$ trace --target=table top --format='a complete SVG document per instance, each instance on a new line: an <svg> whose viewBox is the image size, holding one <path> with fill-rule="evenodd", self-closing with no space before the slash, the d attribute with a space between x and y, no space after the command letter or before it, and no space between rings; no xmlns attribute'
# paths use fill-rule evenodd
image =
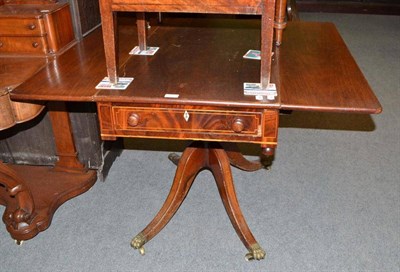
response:
<svg viewBox="0 0 400 272"><path fill-rule="evenodd" d="M192 20L188 28L176 23L164 24L148 38L147 46L156 46L161 47L154 56L131 56L123 67L121 73L135 78L131 85L125 91L101 90L96 94L95 101L101 101L130 102L133 96L136 102L171 103L178 104L233 106L279 108L279 97L272 101L259 102L252 96L244 96L243 91L243 82L260 82L260 60L243 59L243 55L250 49L259 49L260 43L260 31L259 22L252 20L237 20L217 18L205 20ZM178 94L179 98L169 99L163 97L167 94Z"/></svg>
<svg viewBox="0 0 400 272"><path fill-rule="evenodd" d="M243 82L258 82L260 73L260 61L243 59L243 55L250 49L259 49L260 39L260 20L245 18L240 19L218 18L206 18L188 19L182 18L166 20L162 25L153 27L150 31L147 45L161 47L155 56L131 56L126 53L137 44L134 23L130 28L120 27L120 51L121 75L136 78L126 91L96 90L95 87L106 74L106 68L100 30L96 30L81 42L59 57L36 75L17 88L12 93L13 99L76 101L109 101L119 102L181 104L224 106L234 107L239 106L258 108L267 108L338 112L379 113L382 108L333 24L329 23L311 23L307 22L289 23L284 33L283 44L274 50L271 82L276 83L279 94L275 101L258 101L253 97L243 95ZM178 99L163 98L166 93L179 94Z"/></svg>
<svg viewBox="0 0 400 272"><path fill-rule="evenodd" d="M47 60L44 58L20 57L19 58L11 57L0 57L0 94L1 90L12 89L33 76L36 73L46 66Z"/></svg>
<svg viewBox="0 0 400 272"><path fill-rule="evenodd" d="M284 31L282 46L276 50L276 60L273 64L273 73L274 79L280 87L281 103L281 108L288 110L297 110L364 113L379 113L383 110L378 100L334 25L329 23L294 23Z"/></svg>

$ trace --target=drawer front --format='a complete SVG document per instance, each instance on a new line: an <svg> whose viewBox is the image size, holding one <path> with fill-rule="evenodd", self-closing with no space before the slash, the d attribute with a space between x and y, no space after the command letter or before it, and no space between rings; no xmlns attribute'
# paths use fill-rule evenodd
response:
<svg viewBox="0 0 400 272"><path fill-rule="evenodd" d="M191 134L219 135L223 134L234 135L261 136L261 126L262 114L255 112L242 112L218 111L183 109L171 109L128 107L112 107L112 113L116 131L132 132L139 131L145 132L180 133L184 135Z"/></svg>
<svg viewBox="0 0 400 272"><path fill-rule="evenodd" d="M47 42L44 37L0 37L0 53L27 53L42 54L46 54L48 50Z"/></svg>
<svg viewBox="0 0 400 272"><path fill-rule="evenodd" d="M3 36L40 36L45 33L43 20L36 18L0 18L0 35Z"/></svg>

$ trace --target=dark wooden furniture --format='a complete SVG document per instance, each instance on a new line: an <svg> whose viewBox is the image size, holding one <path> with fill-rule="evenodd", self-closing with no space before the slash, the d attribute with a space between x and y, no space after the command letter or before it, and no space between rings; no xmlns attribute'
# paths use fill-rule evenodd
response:
<svg viewBox="0 0 400 272"><path fill-rule="evenodd" d="M116 43L118 40L116 29L115 12L120 11L130 11L137 12L138 42L141 50L146 49L146 35L145 12L158 12L201 13L234 14L261 15L262 26L261 29L261 44L260 48L262 56L261 63L261 74L258 82L261 82L262 89L267 89L270 79L270 62L272 50L273 30L275 25L277 44L281 44L282 32L286 25L285 21L286 7L286 0L277 0L275 12L275 0L235 0L213 1L203 1L199 2L187 0L150 1L130 0L100 0L100 8L102 19L103 34L105 42L105 50L107 65L107 73L109 78L112 83L118 83L118 61L116 47ZM274 24L275 14L277 19Z"/></svg>
<svg viewBox="0 0 400 272"><path fill-rule="evenodd" d="M96 182L96 171L86 169L84 165L78 161L75 147L70 125L68 114L65 110L63 103L54 103L50 105L54 136L56 140L57 154L59 159L55 167L45 166L32 166L5 164L0 161L0 205L7 206L3 216L3 220L11 236L18 242L32 238L40 232L48 228L51 222L53 216L58 207L66 201L88 190Z"/></svg>
<svg viewBox="0 0 400 272"><path fill-rule="evenodd" d="M16 123L20 124L4 131L0 134L0 159L5 162L18 164L47 165L51 166L56 163L57 157L50 117L48 112L45 108L39 116L30 122L21 123L25 120L35 117L43 107L42 103L25 103L14 101L10 105L8 112L2 112L7 118L0 118L0 128L4 128L6 122L10 126ZM116 153L112 151L119 141L112 144L100 140L95 103L82 103L67 103L66 105L70 118L79 160L89 168L98 170L100 179L106 174L108 162ZM72 42L53 54L40 52L36 53L10 53L0 52L0 91L3 95L1 99L9 99L9 92L22 82L18 79L21 74L25 80L32 76L46 65L48 58L56 58L75 42ZM85 34L100 23L100 17L98 0L69 0L75 33ZM65 1L41 0L7 0L3 4L17 8L7 9L16 13L11 16L16 20L27 20L26 14L22 14L18 12L27 12L30 16L34 13L39 13L39 10L55 10L48 16L59 18L60 11L68 11ZM69 36L71 31L71 22L62 17L62 21L53 22L57 27L56 36ZM41 14L38 19L32 22L40 21L44 24L45 16ZM62 7L58 12L53 7ZM21 23L16 25L21 30ZM1 17L5 20L10 17Z"/></svg>
<svg viewBox="0 0 400 272"><path fill-rule="evenodd" d="M0 85L0 105L1 109L0 114L0 131L4 130L17 124L32 119L41 113L44 107L43 103L29 103L10 101L9 92L24 80L30 77L43 67L46 63L46 59L26 58L1 58Z"/></svg>
<svg viewBox="0 0 400 272"><path fill-rule="evenodd" d="M253 96L243 96L243 81L253 82L259 79L260 65L256 61L243 59L243 55L247 50L260 44L260 21L244 19L175 19L167 17L162 26L153 26L148 35L149 44L160 46L159 52L153 57L129 56L128 52L138 41L134 28L121 27L119 54L122 74L132 75L136 80L124 91L98 90L94 88L106 72L106 60L101 46L102 38L100 31L96 31L36 75L10 93L13 99L44 101L96 101L98 108L102 139L112 139L122 137L177 139L193 140L192 144L183 152L182 157L170 157L178 166L170 193L163 207L150 224L132 240L132 246L143 251L143 245L156 235L171 218L185 197L198 171L205 168L212 171L229 216L239 236L249 251L248 258L262 259L265 254L252 235L241 212L236 197L230 168L230 164L248 171L258 170L264 166L261 162L248 162L237 149L233 142L248 142L260 144L266 156L272 154L277 142L279 109L373 114L382 111L379 103L334 26L329 23L316 23L294 22L288 24L281 47L275 48L271 66L271 82L276 83L279 95L274 101L256 101ZM179 94L179 98L167 98L164 94Z"/></svg>
<svg viewBox="0 0 400 272"><path fill-rule="evenodd" d="M6 164L0 161L0 205L7 206L3 215L3 221L12 238L19 243L24 240L31 239L41 231L47 229L57 208L66 201L88 190L96 180L96 172L87 170L78 160L68 114L65 110L64 102L49 103L50 112L56 144L58 160L55 167ZM38 58L0 58L0 63L4 73L0 73L1 84L4 84L11 89L29 78L45 66L46 60ZM6 132L8 127L35 117L44 107L44 102L33 103L29 101L19 102L9 100L9 92L0 97L0 107L1 111L0 133ZM4 90L5 86L1 86L0 90ZM27 65L31 69L24 69Z"/></svg>
<svg viewBox="0 0 400 272"><path fill-rule="evenodd" d="M67 1L65 0L56 3L49 4L49 1L6 1L5 4L0 6L0 55L16 55L20 54L40 56L58 54L72 45L75 41L74 36L69 5ZM48 3L43 5L43 2Z"/></svg>

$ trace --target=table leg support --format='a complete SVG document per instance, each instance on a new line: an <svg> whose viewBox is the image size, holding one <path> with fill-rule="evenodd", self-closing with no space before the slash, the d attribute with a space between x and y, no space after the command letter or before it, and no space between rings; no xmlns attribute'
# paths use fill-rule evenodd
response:
<svg viewBox="0 0 400 272"><path fill-rule="evenodd" d="M87 191L96 181L96 171L87 169L78 159L71 128L70 120L65 107L65 103L50 103L49 106L57 154L59 159L55 167L6 164L0 163L0 204L6 207L3 217L3 221L12 238L18 241L22 241L34 238L39 232L46 230L50 225L54 214L60 205L72 198Z"/></svg>
<svg viewBox="0 0 400 272"><path fill-rule="evenodd" d="M184 200L198 172L199 172L205 163L201 160L197 160L197 158L202 158L202 154L203 150L193 147L187 147L178 163L178 166L172 186L168 196L162 207L153 220L149 223L145 229L132 239L131 246L136 249L139 249L141 254L144 255L144 250L143 245L160 232L167 224L177 211Z"/></svg>
<svg viewBox="0 0 400 272"><path fill-rule="evenodd" d="M220 143L224 149L229 159L231 165L241 170L246 171L252 172L253 171L257 171L261 169L269 169L272 163L273 155L266 155L262 154L260 160L250 161L246 159L240 151L236 143ZM167 158L177 166L181 157L177 153L172 153Z"/></svg>
<svg viewBox="0 0 400 272"><path fill-rule="evenodd" d="M252 259L259 260L264 259L266 253L259 245L255 239L248 226L239 205L231 172L229 159L224 149L220 148L211 148L209 155L209 168L213 174L222 200L231 222L239 237L249 252L246 256L247 261Z"/></svg>
<svg viewBox="0 0 400 272"><path fill-rule="evenodd" d="M10 197L15 199L16 203L15 207L11 208L12 207L7 206L6 210L3 216L3 220L6 224L7 228L16 233L23 233L28 226L32 223L32 221L36 215L34 211L35 206L33 200L32 195L25 183L18 175L14 170L9 167L5 165L0 161L0 185L4 186ZM17 243L22 240L16 239ZM1 202L6 200L0 199L0 203Z"/></svg>
<svg viewBox="0 0 400 272"><path fill-rule="evenodd" d="M144 230L134 237L131 242L132 247L139 250L142 255L144 254L144 244L149 241L163 229L177 211L184 200L192 185L197 174L204 169L208 169L213 173L221 198L232 224L241 240L249 252L246 256L246 260L262 260L265 256L265 252L259 245L252 234L241 211L235 191L230 165L230 160L227 153L219 144L211 143L194 142L190 146L186 148L181 157L173 161L178 162L178 165L173 183L168 196L161 209L150 223L146 226Z"/></svg>

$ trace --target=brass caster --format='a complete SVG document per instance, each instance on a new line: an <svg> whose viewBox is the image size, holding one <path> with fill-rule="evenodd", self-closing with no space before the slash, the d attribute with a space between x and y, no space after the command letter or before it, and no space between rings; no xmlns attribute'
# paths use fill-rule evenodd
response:
<svg viewBox="0 0 400 272"><path fill-rule="evenodd" d="M245 255L245 257L246 261L259 260L265 259L266 253L257 243L251 246L249 250L250 252Z"/></svg>
<svg viewBox="0 0 400 272"><path fill-rule="evenodd" d="M143 246L138 249L140 254L143 256L145 255L145 249Z"/></svg>
<svg viewBox="0 0 400 272"><path fill-rule="evenodd" d="M14 240L16 245L21 246L22 246L22 245L24 241L22 240Z"/></svg>
<svg viewBox="0 0 400 272"><path fill-rule="evenodd" d="M144 245L146 242L146 240L143 234L141 233L138 234L138 235L133 238L131 242L131 246L135 249L138 249L140 254L143 256L144 254L145 256L145 250Z"/></svg>

